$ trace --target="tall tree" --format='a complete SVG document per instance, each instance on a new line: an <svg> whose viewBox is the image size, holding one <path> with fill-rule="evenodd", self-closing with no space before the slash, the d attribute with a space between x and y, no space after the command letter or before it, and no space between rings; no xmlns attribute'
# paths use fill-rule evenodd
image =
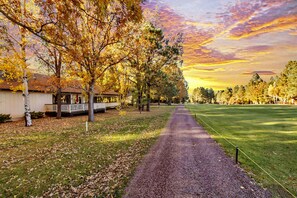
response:
<svg viewBox="0 0 297 198"><path fill-rule="evenodd" d="M129 51L131 52L128 59L127 64L131 69L130 73L132 78L132 82L134 82L136 86L136 90L138 94L137 98L139 111L143 108L144 96L146 97L145 101L147 109L147 111L150 111L151 93L153 88L159 87L163 79L166 74L165 70L173 65L175 65L179 62L181 62L182 46L182 35L180 34L170 40L164 37L162 30L151 23L146 21L142 21L138 26L134 28L133 41L127 46Z"/></svg>
<svg viewBox="0 0 297 198"><path fill-rule="evenodd" d="M6 54L2 54L2 56L0 59L0 63L1 67L0 70L4 71L4 77L8 80L15 80L19 81L21 79L22 83L22 87L15 87L14 90L20 89L23 91L24 103L25 126L32 126L32 121L30 111L29 91L28 84L28 74L29 70L27 60L27 54L26 50L28 43L28 39L27 30L21 26L17 25L8 24L6 20L1 15L2 21L1 26L6 26L4 33L2 30L2 36L6 42L6 49L8 50ZM27 4L26 0L19 0L14 2L15 4L15 8L14 12L17 13L20 21L24 22L27 11Z"/></svg>
<svg viewBox="0 0 297 198"><path fill-rule="evenodd" d="M151 87L158 83L158 76L161 70L166 69L166 67L170 67L173 65L179 66L177 65L182 62L181 58L183 51L182 45L183 41L182 34L179 34L174 38L170 41L164 38L162 30L151 25L150 32L151 36L147 38L151 46L147 51L147 64L145 64L146 71L145 74L146 88L147 94L146 92L147 98L147 111L150 111L151 91ZM180 77L179 81L183 79L183 75L180 70Z"/></svg>
<svg viewBox="0 0 297 198"><path fill-rule="evenodd" d="M183 78L182 78L178 81L177 85L178 91L178 93L177 97L180 102L185 103L186 101L187 99L188 101L188 91L189 87L188 86L188 82Z"/></svg>
<svg viewBox="0 0 297 198"><path fill-rule="evenodd" d="M63 67L63 58L61 50L60 50L55 46L51 44L45 43L39 48L35 50L35 54L37 58L43 67L45 67L47 70L51 75L50 82L49 82L52 86L54 93L55 91L57 106L57 113L56 117L57 119L61 119L62 114L61 107L62 87L64 86L65 82L62 78L63 73L65 69L65 64Z"/></svg>
<svg viewBox="0 0 297 198"><path fill-rule="evenodd" d="M130 68L130 73L125 75L129 75L130 80L135 86L135 90L137 97L137 105L138 109L141 113L143 104L143 96L145 88L145 66L147 63L146 53L142 51L144 50L150 46L146 37L149 33L148 29L149 25L147 22L143 21L142 22L134 26L133 31L133 38L130 43L126 46L126 50L130 52L128 57L123 66L126 67Z"/></svg>
<svg viewBox="0 0 297 198"><path fill-rule="evenodd" d="M268 88L267 92L268 96L269 96L273 99L272 100L271 102L274 104L276 104L278 100L278 95L279 91L277 87L278 76L274 77L271 77L269 82L268 84Z"/></svg>
<svg viewBox="0 0 297 198"><path fill-rule="evenodd" d="M222 97L224 90L218 90L215 95L216 101L217 103L222 104L223 102Z"/></svg>
<svg viewBox="0 0 297 198"><path fill-rule="evenodd" d="M94 121L94 90L97 79L102 78L107 71L121 62L125 60L128 56L128 52L124 51L123 48L126 42L129 42L131 26L133 26L133 23L129 23L130 17L126 8L128 6L116 1L113 1L103 6L104 10L102 13L102 4L98 4L98 2L86 1L81 4L81 9L85 11L82 13L80 9L76 9L71 15L74 19L66 28L70 33L69 37L75 42L75 45L69 45L67 48L67 55L71 57L76 63L71 66L71 70L80 78L87 88L88 97L89 121Z"/></svg>
<svg viewBox="0 0 297 198"><path fill-rule="evenodd" d="M256 73L252 76L252 77L247 86L247 98L255 104L259 104L264 102L265 100L265 91L267 84L267 83L263 81L261 77Z"/></svg>
<svg viewBox="0 0 297 198"><path fill-rule="evenodd" d="M246 102L245 93L246 91L245 86L241 85L236 85L233 89L232 96L230 100L230 103L233 104L244 104Z"/></svg>
<svg viewBox="0 0 297 198"><path fill-rule="evenodd" d="M280 96L284 98L286 102L291 99L292 100L297 99L297 61L289 61L285 68L281 74L277 82L277 86L279 87L280 91Z"/></svg>
<svg viewBox="0 0 297 198"><path fill-rule="evenodd" d="M229 102L232 96L232 88L228 88L230 87L226 88L222 94L221 98L223 103L225 104L229 104Z"/></svg>

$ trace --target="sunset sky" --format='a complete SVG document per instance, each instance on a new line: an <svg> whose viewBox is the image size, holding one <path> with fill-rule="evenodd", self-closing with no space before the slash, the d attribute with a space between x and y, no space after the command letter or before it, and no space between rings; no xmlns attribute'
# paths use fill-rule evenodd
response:
<svg viewBox="0 0 297 198"><path fill-rule="evenodd" d="M278 74L282 71L289 60L297 60L297 0L148 0L143 8L153 13L157 13L157 24L162 27L167 35L173 35L179 32L183 33L185 38L183 59L184 59L183 71L186 79L189 82L190 92L196 87L200 86L209 87L216 89L221 89L238 84L247 84L253 73L256 72L265 80L269 80L271 76Z"/></svg>

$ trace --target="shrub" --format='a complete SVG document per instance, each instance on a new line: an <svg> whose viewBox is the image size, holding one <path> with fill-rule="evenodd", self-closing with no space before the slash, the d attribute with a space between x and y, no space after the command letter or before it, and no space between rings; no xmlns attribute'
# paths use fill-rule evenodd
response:
<svg viewBox="0 0 297 198"><path fill-rule="evenodd" d="M10 114L0 114L0 123L3 123L11 119L11 118Z"/></svg>
<svg viewBox="0 0 297 198"><path fill-rule="evenodd" d="M37 119L45 117L44 116L44 112L38 112L32 111L34 112L30 112L32 120L33 119Z"/></svg>

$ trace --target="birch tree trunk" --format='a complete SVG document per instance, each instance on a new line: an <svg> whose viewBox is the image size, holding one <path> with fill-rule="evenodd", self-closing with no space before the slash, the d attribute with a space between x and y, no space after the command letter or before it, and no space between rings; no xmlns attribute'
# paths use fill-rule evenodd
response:
<svg viewBox="0 0 297 198"><path fill-rule="evenodd" d="M25 120L25 126L27 127L32 126L32 121L30 111L29 94L28 87L28 83L27 72L28 71L24 70L23 79L23 84L24 88L23 90L24 104Z"/></svg>
<svg viewBox="0 0 297 198"><path fill-rule="evenodd" d="M25 126L27 127L32 126L32 121L30 111L29 95L28 80L27 72L26 53L26 47L27 43L26 38L26 30L22 27L20 27L21 39L21 53L23 73L23 88L24 106L25 122ZM25 15L26 13L26 1L24 0L22 6L20 3L20 8L21 14ZM23 6L23 13L21 8Z"/></svg>

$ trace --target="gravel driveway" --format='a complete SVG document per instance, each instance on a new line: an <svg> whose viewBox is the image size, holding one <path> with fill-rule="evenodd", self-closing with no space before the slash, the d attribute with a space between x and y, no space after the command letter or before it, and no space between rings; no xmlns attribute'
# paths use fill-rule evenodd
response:
<svg viewBox="0 0 297 198"><path fill-rule="evenodd" d="M214 140L212 140L202 127L198 125L189 113L183 106L178 106L175 111L165 130L161 135L158 141L150 151L136 171L134 176L126 189L124 197L131 198L136 197L150 198L194 197L270 197L269 193L258 186L236 165L233 160L226 155Z"/></svg>

